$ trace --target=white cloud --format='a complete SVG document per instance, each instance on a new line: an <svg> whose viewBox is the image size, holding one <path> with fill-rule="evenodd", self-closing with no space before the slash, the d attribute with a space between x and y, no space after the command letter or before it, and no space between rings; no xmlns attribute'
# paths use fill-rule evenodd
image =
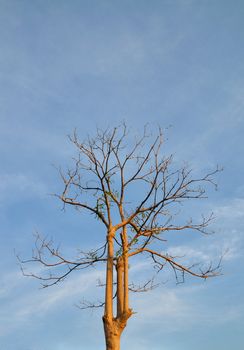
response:
<svg viewBox="0 0 244 350"><path fill-rule="evenodd" d="M187 263L191 263L194 261L207 262L211 259L210 254L207 254L206 251L194 248L190 246L184 245L180 245L182 246L176 246L168 249L167 253L172 256L176 257L176 259L178 258L179 260L184 259L185 259L189 262Z"/></svg>
<svg viewBox="0 0 244 350"><path fill-rule="evenodd" d="M200 325L208 325L208 326L231 322L241 317L242 313L243 305L212 305L210 308L205 299L207 289L210 296L211 291L211 286L206 284L199 284L201 285L181 286L174 288L159 288L149 294L145 294L135 298L132 302L134 307L134 311L138 312L135 316L136 322L132 329L128 332L140 332L144 329L160 323L162 329L166 332L172 332L180 328L182 331L192 329L192 327Z"/></svg>
<svg viewBox="0 0 244 350"><path fill-rule="evenodd" d="M214 210L215 213L217 218L223 220L235 220L240 218L244 218L244 198L235 198L229 201L228 200L228 204L216 207Z"/></svg>
<svg viewBox="0 0 244 350"><path fill-rule="evenodd" d="M21 195L21 199L35 196L41 197L47 194L47 189L45 185L41 182L22 173L10 173L8 174L0 174L0 188L1 202L7 202L12 201L17 198Z"/></svg>
<svg viewBox="0 0 244 350"><path fill-rule="evenodd" d="M0 292L0 297L3 298L7 296L16 288L17 288L18 284L21 283L23 276L20 271L12 271L1 275ZM3 270L3 267L0 268Z"/></svg>
<svg viewBox="0 0 244 350"><path fill-rule="evenodd" d="M65 305L68 307L82 299L82 295L87 294L91 294L91 299L94 294L94 286L98 278L101 278L101 271L97 270L79 274L74 276L60 285L41 290L33 289L24 277L20 273L12 272L6 274L3 278L5 282L0 291L1 296L4 297L1 307L0 323L4 325L0 331L1 336L11 333L14 329L18 328L31 321L31 320L34 315L38 315L38 317L44 317L47 313L52 311L56 308ZM15 295L17 290L19 291L18 297Z"/></svg>
<svg viewBox="0 0 244 350"><path fill-rule="evenodd" d="M33 305L36 312L40 313L43 315L54 307L56 307L64 302L68 300L72 300L79 295L86 292L94 285L97 279L101 276L101 272L95 269L94 271L81 274L70 279L66 281L61 285L41 291L37 293L32 297L28 296L29 297L24 296L21 304L25 305L19 309L16 316L27 317L33 314Z"/></svg>
<svg viewBox="0 0 244 350"><path fill-rule="evenodd" d="M240 258L242 255L243 237L239 232L233 229L226 232L219 233L219 234L208 237L210 239L199 238L198 240L190 242L188 245L182 245L174 246L168 249L167 253L170 255L175 256L178 262L189 266L196 263L202 265L207 266L211 263L217 265L221 257L223 264L228 261Z"/></svg>
<svg viewBox="0 0 244 350"><path fill-rule="evenodd" d="M199 236L199 238L191 241L183 245L175 245L168 249L168 254L179 257L179 261L185 261L188 263L201 262L206 263L212 261L217 261L215 260L223 254L223 261L228 261L236 259L243 255L244 237L243 233L244 223L244 198L234 198L226 204L216 206L213 210L216 219L214 223L215 234L207 236Z"/></svg>

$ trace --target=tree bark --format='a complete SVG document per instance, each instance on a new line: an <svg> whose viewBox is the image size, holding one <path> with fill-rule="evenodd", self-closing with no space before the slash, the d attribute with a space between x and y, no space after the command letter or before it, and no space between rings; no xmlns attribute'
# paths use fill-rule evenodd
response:
<svg viewBox="0 0 244 350"><path fill-rule="evenodd" d="M120 340L121 334L123 330L118 327L118 322L117 324L116 319L114 319L111 321L106 318L106 316L103 317L104 329L106 346L106 350L120 350Z"/></svg>
<svg viewBox="0 0 244 350"><path fill-rule="evenodd" d="M113 262L114 252L113 243L113 239L114 231L110 230L107 237L108 247L107 264L106 279L105 300L105 315L108 319L112 320L113 314Z"/></svg>
<svg viewBox="0 0 244 350"><path fill-rule="evenodd" d="M113 280L114 252L113 241L115 232L111 227L108 231L107 240L108 245L107 264L106 280L105 299L105 307L103 319L105 339L106 343L106 350L120 350L120 341L121 335L125 327L126 327L127 321L132 314L132 310L128 306L128 263L127 240L127 236L125 227L123 230L123 255L117 259L116 271L117 273L117 315L115 318L113 315Z"/></svg>
<svg viewBox="0 0 244 350"><path fill-rule="evenodd" d="M126 326L127 322L127 321L132 314L132 310L130 309L129 308L128 312L124 312L119 318L115 318L111 319L105 316L103 316L104 331L105 335L106 346L106 350L120 350L120 341L121 335Z"/></svg>
<svg viewBox="0 0 244 350"><path fill-rule="evenodd" d="M117 318L121 316L124 310L124 264L123 259L121 256L119 259L118 257L116 269L117 271Z"/></svg>
<svg viewBox="0 0 244 350"><path fill-rule="evenodd" d="M124 310L123 310L126 314L129 310L129 290L128 283L129 285L128 278L129 280L128 273L129 264L128 261L128 245L127 232L126 227L123 227L123 253L124 271L124 304L123 302Z"/></svg>

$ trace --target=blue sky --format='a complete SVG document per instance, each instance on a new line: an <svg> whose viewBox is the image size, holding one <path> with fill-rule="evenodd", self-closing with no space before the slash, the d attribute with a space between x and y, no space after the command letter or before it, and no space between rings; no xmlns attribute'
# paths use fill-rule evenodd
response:
<svg viewBox="0 0 244 350"><path fill-rule="evenodd" d="M59 202L48 194L61 190L61 184L53 164L67 166L74 152L66 137L76 126L81 138L93 133L96 126L103 127L116 125L125 119L134 135L147 122L168 128L166 150L174 154L177 161L187 161L198 172L221 164L225 171L218 177L219 191L211 193L209 200L196 207L189 207L189 211L213 210L217 218L214 223L215 235L207 238L200 236L183 240L172 237L171 251L184 253L191 259L212 260L228 248L223 264L223 276L204 283L198 280L188 279L185 284L176 286L173 275L166 273L161 276L162 286L150 293L132 296L131 305L137 313L129 322L122 339L122 349L185 350L200 349L241 350L244 339L244 285L243 272L244 186L243 182L244 126L244 4L242 0L198 0L126 1L0 0L0 213L1 227L0 240L1 262L0 301L0 348L6 350L57 350L104 349L104 344L100 311L80 311L73 305L84 298L97 300L102 290L95 287L97 279L103 277L103 268L82 273L76 273L61 285L40 291L38 282L21 276L13 250L28 256L33 245L32 233L36 230L53 237L70 254L77 248L90 248L94 231L99 232L99 226L88 217L79 215L71 210L63 213ZM130 268L130 277L142 275L147 268L147 261L140 261Z"/></svg>

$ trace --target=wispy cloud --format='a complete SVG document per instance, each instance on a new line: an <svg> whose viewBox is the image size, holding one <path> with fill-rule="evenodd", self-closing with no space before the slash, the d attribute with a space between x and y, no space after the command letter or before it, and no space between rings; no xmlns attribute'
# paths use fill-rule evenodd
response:
<svg viewBox="0 0 244 350"><path fill-rule="evenodd" d="M235 198L231 200L228 200L228 203L219 206L214 209L217 218L221 220L228 221L232 220L231 221L238 219L244 218L244 198Z"/></svg>
<svg viewBox="0 0 244 350"><path fill-rule="evenodd" d="M200 238L197 240L192 242L187 245L183 245L173 246L167 250L167 254L177 257L179 261L185 261L186 264L190 265L196 263L202 263L207 264L214 261L222 256L224 261L236 259L240 257L242 248L242 242L243 238L239 231L234 230L230 230L226 232L220 233L207 239Z"/></svg>
<svg viewBox="0 0 244 350"><path fill-rule="evenodd" d="M45 317L48 313L61 306L65 305L70 307L81 300L83 294L91 294L91 299L94 294L94 286L99 278L101 278L101 271L97 270L79 274L72 277L58 286L41 290L36 290L31 287L30 283L26 283L26 279L18 272L12 272L8 273L3 276L3 282L0 292L1 297L5 299L7 302L2 304L0 322L3 326L0 332L1 335L5 335L12 332L15 329L21 328L32 319L33 316L38 314L39 317ZM16 290L18 290L18 296L16 296Z"/></svg>
<svg viewBox="0 0 244 350"><path fill-rule="evenodd" d="M0 205L4 201L5 203L10 201L14 201L16 199L21 195L21 198L42 197L47 194L47 189L44 183L37 179L32 178L22 173L5 173L0 175L0 197L1 195Z"/></svg>
<svg viewBox="0 0 244 350"><path fill-rule="evenodd" d="M211 307L207 307L198 302L200 297L206 292L207 288L211 289L211 286L207 286L202 284L198 286L195 285L172 288L163 287L162 289L158 288L149 295L148 294L140 296L133 300L135 311L139 313L136 314L137 322L136 329L130 331L137 331L160 323L162 329L166 332L171 332L177 329L188 330L195 326L202 324L208 325L208 326L231 322L240 318L242 313L243 305L225 305L224 309L219 306Z"/></svg>

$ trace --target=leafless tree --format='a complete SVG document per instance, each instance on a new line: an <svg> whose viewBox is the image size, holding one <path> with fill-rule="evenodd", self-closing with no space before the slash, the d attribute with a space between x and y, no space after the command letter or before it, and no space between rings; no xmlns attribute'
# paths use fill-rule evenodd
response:
<svg viewBox="0 0 244 350"><path fill-rule="evenodd" d="M104 284L99 283L106 288L104 302L99 305L84 303L83 307L104 306L103 320L106 344L106 350L119 350L121 334L133 312L129 305L129 291L145 291L155 286L153 279L140 286L129 283L129 259L136 255L148 255L159 273L167 266L172 269L178 282L183 281L186 274L205 279L218 275L220 264L215 266L210 265L204 269L199 265L189 265L177 257L164 253L165 234L171 231L196 231L206 234L213 215L202 217L201 222L195 222L191 219L181 224L177 221L175 207L187 201L206 198L206 185L210 184L215 186L214 176L220 169L218 168L198 178L192 177L192 172L187 166L176 167L172 156L164 156L162 148L164 142L162 130L158 128L155 136L149 133L146 126L141 137L130 140L128 130L124 124L112 129L98 130L94 138L89 137L83 142L79 141L76 132L69 138L78 151L78 155L74 160L74 167L65 172L60 170L60 174L63 184L63 190L61 194L56 195L62 202L64 206L72 206L80 211L87 211L96 217L104 226L104 244L99 248L87 252L80 251L78 258L71 260L66 258L61 254L59 249L54 247L53 242L43 238L37 234L32 258L28 260L20 260L22 264L30 262L37 262L51 270L50 275L39 275L32 273L27 274L23 269L24 274L40 279L44 287L55 285L66 278L72 271L87 268L101 262L106 263L106 280ZM114 310L116 300L116 312Z"/></svg>

